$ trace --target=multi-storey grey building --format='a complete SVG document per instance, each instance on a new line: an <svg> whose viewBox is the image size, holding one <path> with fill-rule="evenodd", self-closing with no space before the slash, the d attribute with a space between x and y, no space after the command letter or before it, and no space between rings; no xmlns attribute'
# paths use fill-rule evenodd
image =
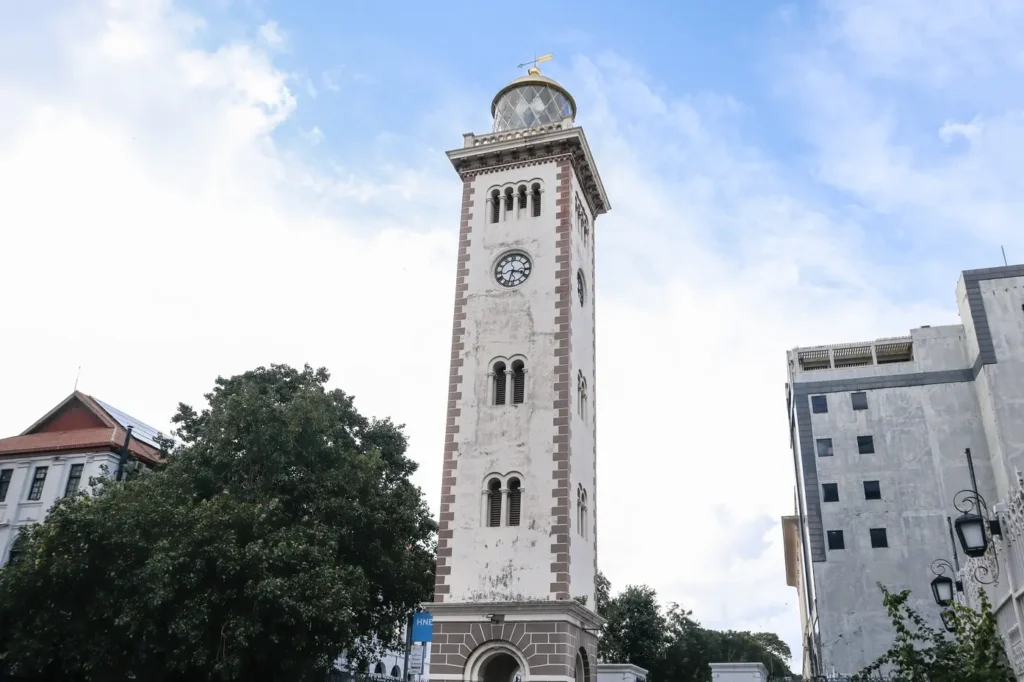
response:
<svg viewBox="0 0 1024 682"><path fill-rule="evenodd" d="M894 590L911 589L913 605L939 627L940 609L930 595L931 565L937 559L954 560L947 517L959 516L952 503L958 491L971 487L965 450L971 449L980 491L996 512L1008 517L1011 499L1021 490L1017 472L1024 471L1024 265L963 272L956 291L962 325L913 328L909 336L864 342L797 348L788 352L787 405L797 487L796 516L784 518L788 582L800 591L805 674L853 674L877 658L891 644L894 632L881 601L879 582ZM987 587L1019 676L1022 672L1021 605L1009 595L1024 582L1024 555L1015 523L1004 523L1004 534L993 543L1004 565L997 582ZM979 588L972 578L975 561L963 571L968 591Z"/></svg>

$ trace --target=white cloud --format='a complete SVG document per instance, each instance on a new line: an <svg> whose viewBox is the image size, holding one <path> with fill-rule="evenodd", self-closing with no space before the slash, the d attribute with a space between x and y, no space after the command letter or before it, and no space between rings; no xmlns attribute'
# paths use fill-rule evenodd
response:
<svg viewBox="0 0 1024 682"><path fill-rule="evenodd" d="M957 123L950 121L945 122L939 130L939 137L945 142L949 143L959 135L969 141L978 138L984 130L983 124L977 118L969 123Z"/></svg>
<svg viewBox="0 0 1024 682"><path fill-rule="evenodd" d="M305 129L300 129L300 135L312 145L315 146L320 144L323 140L325 136L318 126L313 126L313 128L307 130Z"/></svg>
<svg viewBox="0 0 1024 682"><path fill-rule="evenodd" d="M287 40L287 36L281 29L277 22L273 20L269 20L259 27L259 36L263 43L269 47L275 49L282 49L286 46Z"/></svg>
<svg viewBox="0 0 1024 682"><path fill-rule="evenodd" d="M307 145L282 149L271 136L299 107L288 77L274 62L276 23L263 24L259 40L199 48L204 21L161 1L47 19L77 32L50 31L14 72L0 59L0 95L9 123L0 129L0 225L0 252L22 254L0 270L0 307L1 371L10 390L0 395L0 435L17 433L69 392L81 363L81 388L164 428L178 401L197 403L216 377L272 362L325 364L362 411L407 422L421 486L437 508L460 185L437 149L460 144L457 133L426 146L402 138L403 158L332 158L327 169L306 161ZM794 647L799 639L794 590L785 585L779 526L766 523L792 511L793 472L784 416L785 348L898 334L912 326L956 321L951 290L961 262L922 263L946 289L908 301L895 283L911 277L878 258L878 241L857 209L817 200L803 169L784 166L734 135L750 112L729 94L670 93L633 65L610 54L577 59L562 80L571 87L615 210L598 222L599 492L600 564L617 586L647 582L713 626L778 630ZM973 136L962 155L937 161L893 143L901 113L887 110L853 71L840 64L797 60L803 106L821 177L879 210L924 217L931 201L945 222L983 216L992 234L1008 231L1021 192L1008 172L1024 149L1024 125L1008 110L977 118L944 112L929 132L945 121L972 120L946 132ZM842 31L890 72L922 59L866 35L871 17L852 5L822 32ZM952 40L900 13L900 22L947 51ZM47 51L63 61L53 74L27 71ZM299 130L314 145L324 137L317 126ZM321 73L322 89L339 91L337 77ZM394 131L369 131L383 141Z"/></svg>

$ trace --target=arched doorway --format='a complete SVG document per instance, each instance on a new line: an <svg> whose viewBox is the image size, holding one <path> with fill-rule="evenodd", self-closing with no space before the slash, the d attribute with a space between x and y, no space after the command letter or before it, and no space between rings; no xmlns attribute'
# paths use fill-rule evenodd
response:
<svg viewBox="0 0 1024 682"><path fill-rule="evenodd" d="M525 658L522 653L515 645L503 640L491 640L479 646L471 653L466 662L463 678L464 682L518 682L529 682L529 670Z"/></svg>
<svg viewBox="0 0 1024 682"><path fill-rule="evenodd" d="M578 649L575 660L575 667L574 676L575 682L591 682L591 674L589 657L585 649L582 647Z"/></svg>
<svg viewBox="0 0 1024 682"><path fill-rule="evenodd" d="M515 682L516 674L520 672L520 667L518 661L509 653L500 652L488 658L482 665L479 682Z"/></svg>

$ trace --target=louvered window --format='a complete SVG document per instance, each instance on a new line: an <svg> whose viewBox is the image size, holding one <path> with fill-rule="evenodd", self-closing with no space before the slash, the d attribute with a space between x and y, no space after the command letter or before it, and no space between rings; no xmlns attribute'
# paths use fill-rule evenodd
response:
<svg viewBox="0 0 1024 682"><path fill-rule="evenodd" d="M532 217L538 217L541 215L541 192L539 184L534 184L532 187Z"/></svg>
<svg viewBox="0 0 1024 682"><path fill-rule="evenodd" d="M505 192L505 200L506 204L505 208L507 214L514 214L514 196L512 188L507 188Z"/></svg>
<svg viewBox="0 0 1024 682"><path fill-rule="evenodd" d="M509 493L509 501L508 526L519 526L521 515L521 499L522 493L520 481L516 478L511 478L508 485Z"/></svg>
<svg viewBox="0 0 1024 682"><path fill-rule="evenodd" d="M492 193L491 202L491 223L499 223L501 205L500 204L500 196L498 190L494 190Z"/></svg>
<svg viewBox="0 0 1024 682"><path fill-rule="evenodd" d="M527 215L526 211L528 210L528 197L526 185L521 185L518 189L518 206L523 216Z"/></svg>
<svg viewBox="0 0 1024 682"><path fill-rule="evenodd" d="M498 362L493 366L494 398L494 405L506 405L506 366L504 362Z"/></svg>
<svg viewBox="0 0 1024 682"><path fill-rule="evenodd" d="M520 404L524 403L525 397L525 367L523 361L516 361L512 364L513 378L513 404Z"/></svg>
<svg viewBox="0 0 1024 682"><path fill-rule="evenodd" d="M496 527L500 526L501 518L501 485L499 479L492 479L488 486L489 491L488 508L488 526L492 527Z"/></svg>

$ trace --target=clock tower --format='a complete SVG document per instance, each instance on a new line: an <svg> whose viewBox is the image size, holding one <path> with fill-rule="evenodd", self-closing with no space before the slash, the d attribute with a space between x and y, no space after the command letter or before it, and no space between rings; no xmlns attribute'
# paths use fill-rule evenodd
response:
<svg viewBox="0 0 1024 682"><path fill-rule="evenodd" d="M492 101L493 132L465 135L462 147L447 154L463 182L434 603L427 605L434 618L430 680L481 682L596 682L596 633L603 621L595 612L596 523L595 223L610 206L583 130L575 124L576 103L568 91L535 68L502 88Z"/></svg>

